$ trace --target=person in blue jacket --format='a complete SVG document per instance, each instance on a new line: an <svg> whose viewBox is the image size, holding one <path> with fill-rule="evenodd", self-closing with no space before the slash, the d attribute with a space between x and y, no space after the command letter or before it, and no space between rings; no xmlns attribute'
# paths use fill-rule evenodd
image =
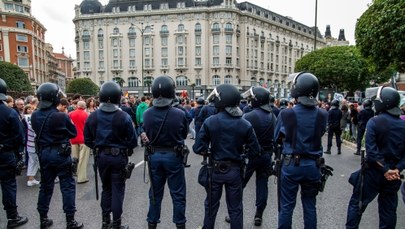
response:
<svg viewBox="0 0 405 229"><path fill-rule="evenodd" d="M378 196L379 228L396 228L397 216L396 211L398 203L398 192L401 186L400 173L405 167L405 122L399 118L401 112L399 107L400 99L399 93L393 88L381 86L378 90L374 100L374 107L377 115L369 120L366 127L366 136L365 140L366 150L366 155L361 169L353 173L350 177L349 181L353 186L353 192L348 206L346 226L347 229L358 228L361 220L362 214L365 210L370 202Z"/></svg>
<svg viewBox="0 0 405 229"><path fill-rule="evenodd" d="M222 193L223 187L225 187L228 211L230 217L231 229L243 228L243 215L242 190L244 167L244 160L243 153L248 158L252 159L256 157L260 154L260 147L256 135L252 126L247 120L242 118L242 112L239 107L241 97L239 92L236 87L230 84L221 84L214 89L207 99L213 100L218 113L206 119L197 135L196 141L193 147L193 151L198 154L205 156L210 150L209 163L213 168L210 180L211 185L206 186L207 193L207 197L205 201L205 209L204 224L203 228L208 229L213 229L215 225L215 221ZM249 150L244 153L244 147Z"/></svg>
<svg viewBox="0 0 405 229"><path fill-rule="evenodd" d="M321 178L320 163L320 159L323 153L322 141L322 137L326 131L328 115L326 111L317 107L318 104L317 97L319 90L319 83L317 77L310 73L304 72L297 73L292 81L291 92L291 96L298 103L292 108L287 108L282 110L277 118L277 122L274 134L274 138L278 143L282 143L283 147L282 153L283 155L279 187L280 191L278 224L278 228L285 229L292 227L292 217L296 202L297 193L300 186L304 217L304 228L317 228L316 199Z"/></svg>
<svg viewBox="0 0 405 229"><path fill-rule="evenodd" d="M39 161L40 165L41 181L38 199L38 204L37 209L40 216L40 229L52 227L53 222L48 216L49 207L54 189L55 180L57 176L60 181L60 187L63 198L63 209L66 215L67 229L76 229L83 228L83 224L76 221L75 216L76 209L75 202L76 187L72 169L71 146L69 140L77 135L76 128L67 114L58 111L56 107L59 103L62 93L57 85L49 82L40 85L37 91L37 96L39 100L38 110L33 112L31 120L32 127L35 132L37 137Z"/></svg>
<svg viewBox="0 0 405 229"><path fill-rule="evenodd" d="M363 139L368 121L375 115L374 111L372 109L372 101L368 99L367 99L362 103L363 109L358 113L357 117L358 121L357 138L356 137L357 143L357 151L353 154L357 155L360 155Z"/></svg>
<svg viewBox="0 0 405 229"><path fill-rule="evenodd" d="M95 112L91 113L86 121L84 131L85 144L92 149L95 154L98 169L102 183L101 207L102 211L102 229L123 229L130 228L126 225L122 225L121 217L123 210L123 206L125 191L125 181L130 176L129 171L125 169L128 165L128 157L132 155L133 150L137 145L137 138L132 120L129 114L119 108L122 92L120 86L116 83L112 81L107 81L101 87L99 95L100 103L100 107ZM111 212L113 221L111 222Z"/></svg>
<svg viewBox="0 0 405 229"><path fill-rule="evenodd" d="M7 83L2 79L0 79L0 179L4 209L6 213L8 221L7 224L7 228L15 228L25 224L28 222L28 218L24 216L20 216L17 210L17 206L16 202L17 194L16 173L17 159L16 155L19 155L19 146L24 144L25 134L22 122L21 122L18 114L15 110L8 107L5 102L7 99Z"/></svg>

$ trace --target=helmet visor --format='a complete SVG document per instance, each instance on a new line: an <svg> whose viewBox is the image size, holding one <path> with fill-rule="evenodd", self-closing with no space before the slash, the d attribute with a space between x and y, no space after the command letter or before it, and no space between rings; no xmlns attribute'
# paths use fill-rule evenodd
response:
<svg viewBox="0 0 405 229"><path fill-rule="evenodd" d="M250 89L245 92L241 94L241 97L244 99L254 99L255 97L255 96L253 91L254 87L251 87Z"/></svg>
<svg viewBox="0 0 405 229"><path fill-rule="evenodd" d="M218 98L219 102L221 99L220 94L215 87L214 90L208 95L207 100L210 101L214 101L215 98Z"/></svg>

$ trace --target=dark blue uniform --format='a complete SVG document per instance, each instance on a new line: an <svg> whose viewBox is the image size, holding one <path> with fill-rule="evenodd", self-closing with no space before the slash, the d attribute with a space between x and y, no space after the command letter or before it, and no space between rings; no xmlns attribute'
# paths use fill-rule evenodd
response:
<svg viewBox="0 0 405 229"><path fill-rule="evenodd" d="M270 106L272 109L273 114L277 117L278 117L280 111L281 110L274 105L275 104L270 104Z"/></svg>
<svg viewBox="0 0 405 229"><path fill-rule="evenodd" d="M398 169L400 173L405 167L405 122L398 117L386 113L382 113L375 117L370 119L366 128L366 150L367 154L366 161L367 166L364 171L364 180L362 204L362 209L359 209L360 177L360 171L353 173L348 181L354 186L353 194L349 203L347 217L346 228L358 228L361 218L361 213L364 212L369 203L378 195L379 213L380 221L379 228L395 228L397 218L396 211L398 203L398 191L401 184L401 180L388 181L383 175L390 169Z"/></svg>
<svg viewBox="0 0 405 229"><path fill-rule="evenodd" d="M327 151L329 154L332 146L332 142L333 136L334 134L336 137L336 143L338 150L338 154L342 153L341 152L341 143L342 145L341 136L342 131L341 129L340 122L342 118L342 111L337 107L332 106L332 107L328 112L328 138L327 147Z"/></svg>
<svg viewBox="0 0 405 229"><path fill-rule="evenodd" d="M216 113L216 109L214 103L212 102L207 105L204 105L202 108L198 118L201 122L202 123L209 117L212 115L214 115Z"/></svg>
<svg viewBox="0 0 405 229"><path fill-rule="evenodd" d="M183 145L188 133L188 122L185 113L181 110L174 107L156 107L154 106L145 111L143 116L144 120L143 127L149 140L151 141L152 150L150 158L151 176L152 177L151 184L153 187L154 195L152 198L152 190L149 191L150 202L147 220L150 224L156 224L160 222L161 204L163 197L165 185L167 181L173 204L173 222L177 225L186 224L185 212L186 204L186 188L183 158L174 150L175 146L179 146ZM165 122L159 134L159 131L163 122ZM156 202L153 202L153 197Z"/></svg>
<svg viewBox="0 0 405 229"><path fill-rule="evenodd" d="M270 173L271 161L271 156L273 152L273 147L274 143L273 139L274 135L274 130L276 119L273 113L264 110L260 108L255 108L253 111L246 114L243 117L251 123L256 134L261 148L260 156L257 157L249 161L247 169L245 178L243 181L243 187L245 187L250 179L254 172L256 172L256 204L257 210L263 212L267 205L268 193L268 177L272 174Z"/></svg>
<svg viewBox="0 0 405 229"><path fill-rule="evenodd" d="M357 152L360 152L363 138L366 128L367 123L373 116L374 118L374 111L371 109L364 109L359 112L357 117L358 121L357 144Z"/></svg>
<svg viewBox="0 0 405 229"><path fill-rule="evenodd" d="M74 125L67 114L59 111L53 106L46 109L41 109L34 112L31 119L32 127L38 138L40 170L41 176L41 182L38 200L38 206L37 208L41 218L47 218L47 214L49 210L49 206L54 188L54 182L56 177L59 177L60 183L60 187L63 197L63 209L67 217L73 216L76 210L75 203L75 195L76 187L72 172L72 161L69 149L62 146L70 146L69 139L74 138L77 134L76 129ZM42 127L43 127L41 134L39 134Z"/></svg>
<svg viewBox="0 0 405 229"><path fill-rule="evenodd" d="M251 105L249 104L245 106L242 111L243 111L244 114L251 112L253 109Z"/></svg>
<svg viewBox="0 0 405 229"><path fill-rule="evenodd" d="M109 216L112 211L113 218L114 222L120 219L123 211L123 205L125 190L125 179L122 175L123 169L128 163L128 153L134 149L137 145L137 137L135 133L134 126L131 118L126 112L119 110L112 112L106 112L101 109L99 109L90 115L86 121L84 132L85 144L89 147L96 150L98 158L98 168L102 184L101 208L103 216Z"/></svg>
<svg viewBox="0 0 405 229"><path fill-rule="evenodd" d="M199 116L200 113L203 107L203 105L196 105L198 106L194 108L194 117L193 117L194 119L195 131L197 135L199 131L203 123L203 122Z"/></svg>
<svg viewBox="0 0 405 229"><path fill-rule="evenodd" d="M321 143L321 136L326 132L327 118L328 115L326 111L315 107L308 107L298 103L294 108L282 110L278 117L275 132L275 139L283 138L283 161L281 171L281 184L280 209L278 223L278 228L291 228L292 224L292 217L296 202L296 198L299 186L301 189L301 197L304 214L304 228L317 228L316 205L316 197L321 176L320 169L317 165L316 159L322 156L323 149Z"/></svg>
<svg viewBox="0 0 405 229"><path fill-rule="evenodd" d="M2 202L8 219L15 219L18 215L16 201L16 196L17 188L15 176L16 176L16 165L17 161L16 157L16 153L18 153L19 146L23 144L25 135L22 123L17 112L6 105L0 100L0 169L0 178L2 193Z"/></svg>
<svg viewBox="0 0 405 229"><path fill-rule="evenodd" d="M193 146L193 151L198 154L206 152L210 149L212 159L214 166L214 170L212 174L211 203L212 204L211 215L209 215L209 210L208 195L205 201L205 207L204 228L209 229L214 228L216 216L219 207L219 203L222 195L223 186L225 186L226 195L228 210L231 222L231 228L235 229L239 228L243 228L242 182L241 169L243 148L245 144L250 149L248 157L253 158L259 154L260 150L257 138L251 124L246 120L239 117L234 117L230 115L225 111L221 111L206 120L197 136L196 142ZM223 170L219 168L226 165L227 169Z"/></svg>

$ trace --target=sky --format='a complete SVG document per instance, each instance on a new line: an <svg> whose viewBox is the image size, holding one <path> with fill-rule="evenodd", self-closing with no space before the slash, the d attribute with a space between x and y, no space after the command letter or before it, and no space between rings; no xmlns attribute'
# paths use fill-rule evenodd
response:
<svg viewBox="0 0 405 229"><path fill-rule="evenodd" d="M351 45L355 44L354 34L356 21L368 7L372 0L249 0L247 1L284 16L289 16L299 22L311 27L315 25L315 2L318 1L318 10L317 25L323 36L327 25L331 26L332 37L338 38L340 28L345 30L345 35L347 40L349 40ZM51 43L56 53L61 53L64 46L65 54L75 59L76 53L74 39L75 34L74 29L74 25L72 21L74 17L74 6L80 4L83 0L32 0L32 15L44 25L47 30L45 37L46 43ZM108 0L99 0L104 5L108 4Z"/></svg>

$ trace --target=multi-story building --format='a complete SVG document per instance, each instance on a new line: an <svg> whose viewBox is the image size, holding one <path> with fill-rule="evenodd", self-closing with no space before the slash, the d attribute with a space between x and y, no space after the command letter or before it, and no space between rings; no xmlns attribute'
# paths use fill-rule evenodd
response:
<svg viewBox="0 0 405 229"><path fill-rule="evenodd" d="M47 70L45 36L46 29L40 22L31 15L31 0L0 0L0 13L1 17L0 24L0 60L12 63L18 65L26 73L30 80L32 86L35 88L40 85L40 83L48 81Z"/></svg>
<svg viewBox="0 0 405 229"><path fill-rule="evenodd" d="M140 95L150 92L150 85L154 78L161 75L169 75L175 80L178 92L187 90L191 98L205 94L221 83L230 83L243 90L255 85L262 85L269 88L278 98L287 96L289 86L286 80L287 76L294 71L295 62L304 55L313 50L315 34L318 34L316 48L324 47L325 43L319 31L293 20L248 2L238 3L234 0L166 0L162 1L152 0L111 0L104 6L97 0L84 0L80 5L76 5L74 22L76 33L77 66L76 77L90 77L98 86L109 79L118 82L130 93Z"/></svg>
<svg viewBox="0 0 405 229"><path fill-rule="evenodd" d="M350 44L349 41L346 41L344 29L340 29L338 38L337 39L333 37L332 37L330 25L327 25L326 27L324 39L325 39L326 45L327 47L336 46L347 46Z"/></svg>
<svg viewBox="0 0 405 229"><path fill-rule="evenodd" d="M51 44L47 43L46 46L46 53L47 59L46 57L47 65L48 81L57 84L62 91L65 91L67 85L69 81L73 79L73 59L65 55L64 49L62 46L62 53L55 53Z"/></svg>

